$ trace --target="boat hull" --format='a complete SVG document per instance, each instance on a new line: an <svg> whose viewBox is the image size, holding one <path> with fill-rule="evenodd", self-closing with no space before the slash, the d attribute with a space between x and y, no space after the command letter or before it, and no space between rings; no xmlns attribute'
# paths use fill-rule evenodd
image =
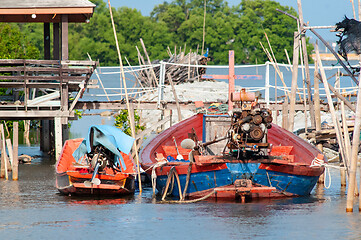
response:
<svg viewBox="0 0 361 240"><path fill-rule="evenodd" d="M94 176L101 181L99 185L91 184L89 187L88 184L84 184L86 181L91 182L93 175L89 165L78 164L73 157L73 153L84 139L72 139L66 141L56 165L56 187L60 193L67 195L98 195L117 196L133 194L135 190L135 179L133 171L133 163L129 155L121 153L124 160L127 165L127 172L117 171L108 167L107 167Z"/></svg>
<svg viewBox="0 0 361 240"><path fill-rule="evenodd" d="M323 172L325 168L319 166L311 167L312 160L321 153L308 143L289 132L275 125L268 132L270 143L276 146L292 146L286 148L290 151L287 156L273 161L245 159L234 162L226 162L230 159L226 159L219 155L217 159L210 157L199 162L196 157L192 166L189 184L187 188L186 196L190 198L199 197L203 196L208 193L210 197L221 199L237 199L246 197L249 198L266 198L292 196L301 196L310 194L316 183L319 177ZM174 144L172 137L175 136L179 139L184 139L188 137L187 133L195 131L199 139L205 139L204 135L207 131L205 129L205 120L203 114L198 114L177 124L160 134L145 148L141 154L141 163L146 172L151 175L152 170L152 166L160 160L157 156L161 153L166 156L173 153L168 154L163 145L168 147ZM187 172L189 163L183 162L168 162L166 165L156 169L156 187L159 193L163 193L166 185L170 169L174 167L179 177L181 192L177 183L174 179L168 190L173 196L179 196L186 186ZM251 179L254 185L250 186L246 189L240 189L236 185L236 181L241 179Z"/></svg>
<svg viewBox="0 0 361 240"><path fill-rule="evenodd" d="M60 193L67 195L104 195L109 196L122 195L126 195L133 194L135 190L135 177L129 177L119 180L101 180L101 175L96 175L101 181L101 185L93 185L89 187L84 184L85 181L90 181L92 178L76 178L71 176L65 172L63 173L56 173L56 187Z"/></svg>

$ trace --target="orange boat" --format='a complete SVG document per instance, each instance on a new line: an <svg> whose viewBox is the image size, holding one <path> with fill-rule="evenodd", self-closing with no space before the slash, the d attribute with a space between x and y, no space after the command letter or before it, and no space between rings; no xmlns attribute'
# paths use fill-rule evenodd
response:
<svg viewBox="0 0 361 240"><path fill-rule="evenodd" d="M133 138L125 136L132 141L125 144L127 145L125 151L129 154L119 151L117 144L117 135L120 132L125 135L125 134L115 127L107 126L93 126L90 131L89 138L85 139L80 138L76 139L67 140L64 145L60 156L56 164L56 187L62 193L68 195L124 195L133 194L135 189L135 166L129 153ZM101 131L105 129L112 132L114 136L109 136ZM99 132L105 141L98 141L93 139L99 136ZM85 147L89 147L89 151L85 151ZM88 146L86 142L92 142Z"/></svg>

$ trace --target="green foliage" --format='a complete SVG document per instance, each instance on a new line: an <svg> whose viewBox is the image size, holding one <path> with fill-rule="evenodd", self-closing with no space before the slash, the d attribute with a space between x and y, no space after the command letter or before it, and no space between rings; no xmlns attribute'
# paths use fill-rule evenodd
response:
<svg viewBox="0 0 361 240"><path fill-rule="evenodd" d="M115 116L115 121L114 125L128 135L131 136L131 129L129 124L128 115L128 110L121 110L118 115ZM135 128L136 134L139 130L143 131L145 128L144 126L140 125L140 117L135 110L134 114Z"/></svg>
<svg viewBox="0 0 361 240"><path fill-rule="evenodd" d="M22 33L17 25L12 25L5 23L0 23L0 59L38 59L40 53L38 48L34 45L27 41L26 34Z"/></svg>
<svg viewBox="0 0 361 240"><path fill-rule="evenodd" d="M284 49L292 56L293 32L298 30L295 20L276 11L276 7L297 17L297 12L292 8L280 5L278 2L270 0L242 0L239 5L230 8L226 0L208 0L206 7L206 25L205 48L209 48L209 53L214 59L213 64L228 64L228 50L235 50L236 64L247 64L262 63L268 60L260 45L260 41L268 48L265 33L267 34L278 62L287 62ZM190 48L194 51L201 48L203 36L203 24L204 0L174 0L170 2L165 2L154 7L150 17L144 16L137 10L124 7L112 9L121 53L133 64L138 64L136 45L142 51L139 41L139 37L143 39L151 60L168 58L167 50L168 45L172 50L176 46L187 46L187 52ZM89 23L69 23L69 59L86 60L88 52L94 60L99 60L101 65L119 65L119 63L108 6L103 0L91 0L96 5L94 14ZM31 40L31 46L43 50L43 25L35 23L19 24L21 32ZM23 52L18 49L13 51L10 47L7 54ZM17 37L18 41L22 39L22 45L14 44L25 47L23 38ZM311 44L307 45L310 54L313 48ZM30 46L25 52L31 52ZM0 48L0 57L4 54Z"/></svg>

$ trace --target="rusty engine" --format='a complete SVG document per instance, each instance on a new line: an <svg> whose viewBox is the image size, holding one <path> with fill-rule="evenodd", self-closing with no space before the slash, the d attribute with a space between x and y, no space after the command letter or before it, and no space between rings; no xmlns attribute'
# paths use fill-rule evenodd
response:
<svg viewBox="0 0 361 240"><path fill-rule="evenodd" d="M239 103L239 108L234 110L232 114L231 126L228 132L228 141L227 146L231 153L235 153L239 156L250 155L264 154L266 149L269 148L269 144L267 140L267 130L271 128L272 114L270 110L265 108L260 108L254 93L243 90L239 93L234 93L231 100Z"/></svg>

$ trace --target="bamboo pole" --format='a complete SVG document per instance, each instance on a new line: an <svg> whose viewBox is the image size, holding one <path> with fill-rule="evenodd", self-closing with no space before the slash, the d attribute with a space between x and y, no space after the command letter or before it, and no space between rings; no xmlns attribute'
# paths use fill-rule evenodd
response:
<svg viewBox="0 0 361 240"><path fill-rule="evenodd" d="M303 57L305 69L306 78L307 90L308 91L307 98L309 106L310 111L309 111L311 119L311 124L312 128L315 128L315 124L314 107L312 99L311 84L310 75L310 71L309 66L307 49L306 40L305 34L303 34L304 29L304 23L302 9L301 0L297 0L298 6L300 24L301 28L300 27L301 41L301 45L303 53Z"/></svg>
<svg viewBox="0 0 361 240"><path fill-rule="evenodd" d="M284 93L287 99L285 101L289 102L288 101L288 98L289 100L291 96L290 94L287 90L287 85L285 84L282 72L280 72L278 66L277 68L277 64L270 54L268 50L264 48L263 44L260 42L259 42L264 51L272 64L275 69L275 70L279 76L282 83L284 87Z"/></svg>
<svg viewBox="0 0 361 240"><path fill-rule="evenodd" d="M156 75L154 71L154 69L151 62L148 54L144 43L142 38L140 38L140 40L142 47L147 59L148 63L151 67L151 71L153 78L155 82L155 86L158 86L158 81Z"/></svg>
<svg viewBox="0 0 361 240"><path fill-rule="evenodd" d="M205 54L204 53L205 36L205 30L206 14L206 0L204 0L204 11L203 26L203 35L202 44L202 48L201 55Z"/></svg>
<svg viewBox="0 0 361 240"><path fill-rule="evenodd" d="M173 81L170 74L168 72L167 74L169 81L171 84L172 91L176 102L178 117L178 121L181 121L182 120L181 111L178 98L176 92Z"/></svg>
<svg viewBox="0 0 361 240"><path fill-rule="evenodd" d="M356 110L355 106L354 106L341 94L330 84L328 82L328 86L331 91L342 101L354 112L356 112ZM321 78L320 76L320 80L322 80Z"/></svg>
<svg viewBox="0 0 361 240"><path fill-rule="evenodd" d="M345 102L341 101L341 113L343 130L345 145L345 154L346 156L347 166L350 166L351 152L351 146L349 133L347 124L346 120L344 103ZM341 186L346 186L346 171L344 167L340 163ZM357 187L355 187L355 191L357 191Z"/></svg>
<svg viewBox="0 0 361 240"><path fill-rule="evenodd" d="M352 5L353 13L354 19L356 19L356 14L355 9L354 0L350 0L350 1Z"/></svg>
<svg viewBox="0 0 361 240"><path fill-rule="evenodd" d="M315 116L315 123L316 131L320 131L322 129L321 126L321 110L320 105L319 86L319 79L317 78L318 72L318 64L316 59L314 66L315 64L314 77L314 96ZM323 174L319 177L318 182L319 183L324 183L324 174ZM318 143L317 146L318 149L322 152L323 152L323 147L322 143Z"/></svg>
<svg viewBox="0 0 361 240"><path fill-rule="evenodd" d="M97 69L95 69L95 73L100 83L105 94L108 101L110 101L110 100L105 89L103 84L98 73ZM88 57L91 62L92 60L92 59L89 53L87 52Z"/></svg>
<svg viewBox="0 0 361 240"><path fill-rule="evenodd" d="M137 75L136 73L135 75L135 71L130 63L127 58L128 57L124 57L127 63L131 70L132 75L133 75L138 82L141 88L144 89L145 89L141 82L141 81Z"/></svg>
<svg viewBox="0 0 361 240"><path fill-rule="evenodd" d="M298 75L298 71L299 53L299 36L298 32L294 32L294 39L293 58L293 65L292 76L291 93L289 111L289 115L288 124L289 122L288 129L291 133L292 132L294 128L295 105L296 101L297 79Z"/></svg>
<svg viewBox="0 0 361 240"><path fill-rule="evenodd" d="M353 210L354 198L354 192L356 184L356 179L357 161L359 148L360 138L361 116L361 94L358 94L357 96L356 115L354 127L352 144L351 155L351 165L349 171L349 183L347 191L346 212L352 212ZM361 93L361 75L359 76L358 93ZM359 212L360 210L361 204L359 207Z"/></svg>
<svg viewBox="0 0 361 240"><path fill-rule="evenodd" d="M131 123L134 122L130 107L128 95L125 78L121 54L120 52L119 45L116 33L115 27L110 0L108 0L109 9L110 13L113 30L114 36L115 38L117 51L120 65L121 73L121 79L123 82L125 92L126 102L128 110L128 116L130 124L132 136L135 140L135 126ZM134 141L133 148L134 152L135 150L136 158L137 169L138 173L139 189L140 195L142 192L142 188L140 172L140 168L138 152L136 141Z"/></svg>
<svg viewBox="0 0 361 240"><path fill-rule="evenodd" d="M12 170L13 168L12 174L12 178L14 181L18 180L18 122L16 121L17 122L13 122L13 157L14 155Z"/></svg>
<svg viewBox="0 0 361 240"><path fill-rule="evenodd" d="M329 89L326 75L323 67L318 48L318 45L315 45L315 50L316 54L317 62L319 66L325 90L326 93L329 106L332 119L335 129L337 141L338 142L342 160L348 171L348 167L347 164L345 160L346 158L345 151L344 142L342 138L342 134L339 122L337 119L336 113L334 108L332 99L331 94Z"/></svg>

